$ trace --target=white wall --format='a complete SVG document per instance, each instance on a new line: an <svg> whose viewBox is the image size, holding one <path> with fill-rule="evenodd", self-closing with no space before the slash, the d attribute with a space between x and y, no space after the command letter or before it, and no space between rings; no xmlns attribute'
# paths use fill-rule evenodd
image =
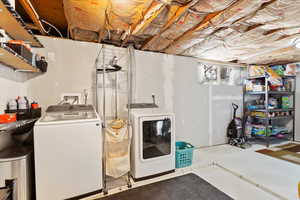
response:
<svg viewBox="0 0 300 200"><path fill-rule="evenodd" d="M135 51L136 64L135 79L134 83L135 93L134 98L135 102L152 102L151 94L155 94L160 108L170 112L174 112L176 116L176 122L177 140L183 140L191 143L198 147L212 145L221 144L226 142L226 128L232 116L231 102L241 105L242 99L242 88L234 86L214 85L203 85L198 83L197 78L197 60L187 57L174 56L157 53L139 51ZM48 72L42 75L37 75L16 72L6 67L0 66L0 114L5 108L7 101L18 96L22 96L26 95L38 101L44 109L48 106L59 102L62 93L83 93L83 89L87 89L89 93L88 103L95 104L95 60L100 49L101 45L93 43L80 42L68 40L44 37L39 37L46 48L42 49L34 49L47 57L49 64ZM120 59L119 63L123 67L125 71L119 73L119 103L120 108L119 113L125 113L125 106L127 97L126 76L126 72L128 65L128 53L126 49L115 47L105 45L105 60L106 64L115 54ZM107 80L107 113L113 116L114 106L114 79L113 75L108 75ZM296 139L300 141L300 134L297 134L300 127L299 122L300 112L296 109ZM102 95L101 93L102 83L98 82L99 100L101 106ZM298 77L297 98L300 99L300 78ZM300 106L300 101L296 101L296 108ZM241 113L242 107L238 112ZM101 55L99 65L101 64Z"/></svg>
<svg viewBox="0 0 300 200"><path fill-rule="evenodd" d="M88 103L95 105L96 99L95 88L96 84L96 68L95 61L102 46L101 44L81 42L70 40L45 37L39 36L39 39L46 48L34 50L42 55L46 55L48 62L48 72L29 81L28 82L28 95L35 96L44 110L50 105L58 104L61 100L61 95L65 93L80 93L83 101L83 92L86 88L88 92ZM119 64L126 70L128 61L127 50L111 46L105 45L105 49L101 50L105 52L105 64L115 55L120 59ZM107 95L107 113L112 115L114 110L114 90L111 88L114 88L114 74L108 74L106 79ZM126 72L119 72L119 94L120 107L124 107L127 92L126 87ZM99 79L98 88L99 105L102 104L102 76L98 75ZM100 53L98 66L102 66L102 53ZM101 106L99 106L100 115L102 111Z"/></svg>
<svg viewBox="0 0 300 200"><path fill-rule="evenodd" d="M227 126L231 121L233 114L232 103L239 105L239 109L237 113L237 117L242 117L243 110L242 103L243 105L242 92L243 94L242 86L228 86L224 85L220 86L211 85L210 88L210 108L209 112L211 117L209 121L210 125L210 144L215 145L227 143L227 138L223 136L225 132L226 134Z"/></svg>
<svg viewBox="0 0 300 200"><path fill-rule="evenodd" d="M134 86L134 102L152 102L151 94L155 94L157 102L160 108L169 112L174 112L176 116L176 128L177 140L181 140L189 142L198 147L224 143L226 138L224 129L231 118L231 100L238 102L241 97L241 91L239 87L221 86L211 86L199 84L197 80L197 60L192 58L186 57L174 56L157 53L139 51L135 51L135 58L136 64ZM90 43L44 37L38 37L46 48L44 49L35 49L45 56L46 54L49 63L48 72L42 75L28 81L28 95L36 98L44 108L52 104L57 104L60 100L61 93L82 93L84 89L88 89L89 93L89 103L95 104L95 61L101 45ZM119 113L124 114L127 101L126 72L128 65L128 50L124 49L105 45L105 64L115 55L120 59L120 65L124 68L125 72L119 72L119 78ZM107 114L113 116L114 112L114 78L111 73L107 78ZM101 106L102 93L102 82L98 82L99 100ZM218 91L226 91L223 97ZM100 66L102 62L102 53L99 59ZM214 99L216 95L218 99Z"/></svg>
<svg viewBox="0 0 300 200"><path fill-rule="evenodd" d="M6 110L6 106L7 102L11 99L15 99L18 96L27 96L27 85L25 81L27 78L26 74L19 72L14 72L12 69L0 64L0 92L1 90L0 99L0 113L4 113L5 108Z"/></svg>
<svg viewBox="0 0 300 200"><path fill-rule="evenodd" d="M174 61L176 57L171 55L161 54L151 52L135 51L136 68L135 71L134 92L135 93L133 98L135 102L152 103L152 94L156 95L156 104L158 104L161 109L169 112L173 112L174 108L173 104L174 98L173 94L174 90L173 78L174 78Z"/></svg>
<svg viewBox="0 0 300 200"><path fill-rule="evenodd" d="M27 94L30 96L35 96L43 108L45 108L50 105L57 104L61 99L61 94L66 93L83 93L84 88L88 90L90 94L93 89L93 84L95 79L93 69L98 47L96 44L90 44L68 40L51 38L43 37L39 37L40 40L46 48L34 50L46 56L48 61L48 69L47 73L38 76L28 82L29 89ZM93 99L90 95L89 103L93 103Z"/></svg>
<svg viewBox="0 0 300 200"><path fill-rule="evenodd" d="M193 59L182 57L175 57L175 71L174 86L175 90L174 103L174 109L176 116L176 129L178 136L178 140L181 140L189 142L196 146L209 146L209 120L210 116L209 109L209 85L202 85L198 83L197 72L197 61Z"/></svg>
<svg viewBox="0 0 300 200"><path fill-rule="evenodd" d="M242 109L242 86L211 85L206 85L198 83L197 70L198 63L196 59L176 56L174 60L175 65L174 92L175 90L174 103L174 111L176 115L177 122L176 126L178 135L178 140L188 141L196 146L207 146L227 143L226 132L226 128L232 117L232 108L231 106L232 102L240 105L239 114L241 117Z"/></svg>

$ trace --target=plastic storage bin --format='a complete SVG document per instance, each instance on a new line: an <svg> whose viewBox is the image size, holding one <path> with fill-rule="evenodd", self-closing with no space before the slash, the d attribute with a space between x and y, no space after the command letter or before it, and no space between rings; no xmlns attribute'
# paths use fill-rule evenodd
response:
<svg viewBox="0 0 300 200"><path fill-rule="evenodd" d="M188 143L184 142L176 142L176 168L180 168L187 167L192 165L193 156L194 146Z"/></svg>

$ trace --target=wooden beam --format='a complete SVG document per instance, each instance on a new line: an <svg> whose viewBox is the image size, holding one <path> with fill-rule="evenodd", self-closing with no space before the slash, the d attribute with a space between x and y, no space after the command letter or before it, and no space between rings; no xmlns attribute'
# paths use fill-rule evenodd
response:
<svg viewBox="0 0 300 200"><path fill-rule="evenodd" d="M103 29L98 32L99 36L98 38L98 42L101 43L101 42L104 38L105 34L105 29Z"/></svg>
<svg viewBox="0 0 300 200"><path fill-rule="evenodd" d="M37 13L34 9L30 1L31 0L19 0L19 1L22 6L33 22L41 33L41 34L46 35L47 35L40 20L39 21L39 17Z"/></svg>
<svg viewBox="0 0 300 200"><path fill-rule="evenodd" d="M0 3L0 27L5 30L12 39L18 40L22 40L31 45L35 47L43 47L43 46L40 42L29 30L26 26L26 25L23 21L19 20L20 16L17 12L14 11L9 9L7 5L5 5L1 0Z"/></svg>
<svg viewBox="0 0 300 200"><path fill-rule="evenodd" d="M34 24L30 23L26 23L26 26L30 29L35 30L39 30L39 28Z"/></svg>
<svg viewBox="0 0 300 200"><path fill-rule="evenodd" d="M186 38L187 38L193 34L194 32L202 30L208 27L212 23L210 22L213 18L217 18L220 17L223 13L225 11L218 11L207 15L198 25L191 29L190 29L184 33L176 39L166 48L163 50L167 53L172 53L172 51L168 50L169 47L173 45L173 46L178 44L183 40Z"/></svg>
<svg viewBox="0 0 300 200"><path fill-rule="evenodd" d="M143 16L136 24L132 25L131 29L127 32L124 34L126 34L125 38L122 43L122 47L123 46L127 43L129 39L132 34L136 34L147 26L159 15L166 6L168 4L154 0L148 8Z"/></svg>
<svg viewBox="0 0 300 200"><path fill-rule="evenodd" d="M161 34L165 31L176 21L193 5L197 2L198 2L198 0L194 0L184 6L179 7L176 12L174 16L172 16L168 22L164 25L159 33L160 34L158 34L154 36L144 44L141 48L141 50L145 50L146 49L153 44L153 42L159 38Z"/></svg>
<svg viewBox="0 0 300 200"><path fill-rule="evenodd" d="M210 59L196 58L199 62L204 63L216 65L219 65L231 67L240 67L242 68L247 67L247 64L239 63L228 62L222 61L212 60Z"/></svg>

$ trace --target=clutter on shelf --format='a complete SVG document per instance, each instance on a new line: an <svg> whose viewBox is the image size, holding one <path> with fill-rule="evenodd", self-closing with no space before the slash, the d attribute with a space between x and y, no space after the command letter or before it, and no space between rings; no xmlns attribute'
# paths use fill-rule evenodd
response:
<svg viewBox="0 0 300 200"><path fill-rule="evenodd" d="M248 78L245 82L244 93L244 105L245 127L245 133L251 138L263 137L269 146L271 138L284 139L289 139L294 138L295 114L294 101L295 103L296 70L297 66L293 65L284 65L262 66L253 65L248 67ZM292 127L287 128L286 124L292 122Z"/></svg>
<svg viewBox="0 0 300 200"><path fill-rule="evenodd" d="M0 58L0 62L4 63L5 65L22 71L41 72L47 72L47 63L45 57L39 55L32 52L31 46L38 47L43 47L42 45L29 29L27 29L25 23L15 10L13 6L10 5L10 2L0 2L0 8L2 17L7 20L0 20L0 54L2 55Z"/></svg>
<svg viewBox="0 0 300 200"><path fill-rule="evenodd" d="M263 110L268 108L268 109L271 113L273 109L282 109L284 112L286 108L287 109L292 109L293 107L293 100L291 96L284 96L278 95L274 95L268 99L267 107L266 104L265 97L260 97L256 99L247 101L246 104L247 109L251 111L259 110Z"/></svg>
<svg viewBox="0 0 300 200"><path fill-rule="evenodd" d="M17 97L16 99L12 99L7 103L7 107L5 111L4 110L5 114L0 115L0 123L6 123L13 122L19 120L35 119L41 117L41 109L39 105L36 101L30 101L27 97L23 96L25 97Z"/></svg>
<svg viewBox="0 0 300 200"><path fill-rule="evenodd" d="M11 38L11 39L22 40L23 40L31 44L32 46L37 47L44 47L41 43L33 33L28 27L26 23L15 9L15 0L8 1L6 0L2 0L1 2L0 0L1 19L5 19L4 20L0 20L0 27L6 31Z"/></svg>
<svg viewBox="0 0 300 200"><path fill-rule="evenodd" d="M40 70L42 72L46 72L48 64L47 63L45 57L33 52L31 46L27 44L23 41L19 40L9 40L9 41L5 43L1 43L1 47L13 54L16 55L16 54L21 57L30 65L34 68L36 68ZM11 64L9 63L8 63L6 64Z"/></svg>
<svg viewBox="0 0 300 200"><path fill-rule="evenodd" d="M40 42L35 36L30 29L27 28L26 23L22 19L20 15L15 11L14 1L8 1L2 0L0 3L1 18L0 23L0 62L7 66L19 71L34 72L47 72L47 63L44 57L34 54L31 50L31 46L38 47L44 47Z"/></svg>
<svg viewBox="0 0 300 200"><path fill-rule="evenodd" d="M270 66L260 65L252 65L248 66L248 77L251 78L263 77L267 75L276 77L291 76L296 76L297 70L297 64L286 64L284 65L274 65Z"/></svg>
<svg viewBox="0 0 300 200"><path fill-rule="evenodd" d="M245 128L247 136L248 135L257 136L271 136L279 138L283 138L285 135L289 133L289 131L286 127L276 126L268 126L270 127L266 129L265 125L261 124L247 124L246 129Z"/></svg>

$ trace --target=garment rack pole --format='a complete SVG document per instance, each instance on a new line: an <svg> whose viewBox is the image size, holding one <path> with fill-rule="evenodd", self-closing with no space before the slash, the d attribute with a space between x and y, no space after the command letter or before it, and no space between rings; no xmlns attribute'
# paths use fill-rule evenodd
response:
<svg viewBox="0 0 300 200"><path fill-rule="evenodd" d="M103 194L106 195L108 194L107 182L106 177L106 151L105 147L106 133L106 81L106 73L112 72L106 67L108 67L105 63L105 53L103 50L103 45L97 57L96 62L96 93L95 91L96 97L96 109L99 114L98 103L98 74L102 74L102 118L103 116L102 123L102 136L103 140L102 149L102 167L103 165L102 172ZM130 114L131 110L130 106L132 102L132 92L133 94L132 87L132 68L134 64L134 50L132 46L129 46L128 50L129 60L130 58L127 73L127 81L128 103L128 114L127 112L128 121L127 126L128 132L130 135L131 125ZM118 106L118 76L116 72L115 77L115 102L116 106L115 117L117 120L118 116L118 110L117 112ZM100 53L102 53L102 67L101 73L98 73L98 58L100 57ZM131 177L130 170L127 174L127 184L130 189L132 186L131 181Z"/></svg>
<svg viewBox="0 0 300 200"><path fill-rule="evenodd" d="M130 117L131 109L132 100L133 90L133 86L132 88L133 82L132 84L133 78L133 72L132 74L133 65L135 64L134 55L134 49L132 45L129 45L128 49L129 57L129 63L127 73L127 80L128 98L128 103L127 108L128 106L127 127L129 135L130 135L132 129L131 116ZM128 175L128 180L127 184L130 189L132 186L130 179L131 177L130 170L127 175ZM132 138L131 136L130 138ZM131 144L131 141L130 142Z"/></svg>
<svg viewBox="0 0 300 200"><path fill-rule="evenodd" d="M103 152L102 158L102 162L103 182L103 192L104 194L108 194L107 184L106 177L106 151L105 147L106 131L106 83L105 76L106 70L105 57L105 53L103 50L102 61L102 65L103 69L102 74L102 83L103 95L102 93L103 103L103 123L102 128L103 126L103 133L102 131L103 137L103 144L102 148Z"/></svg>

